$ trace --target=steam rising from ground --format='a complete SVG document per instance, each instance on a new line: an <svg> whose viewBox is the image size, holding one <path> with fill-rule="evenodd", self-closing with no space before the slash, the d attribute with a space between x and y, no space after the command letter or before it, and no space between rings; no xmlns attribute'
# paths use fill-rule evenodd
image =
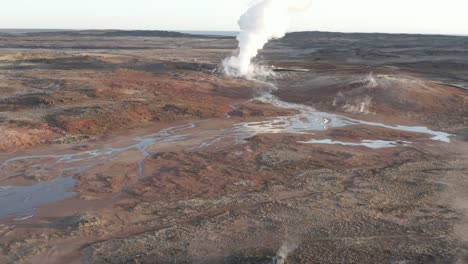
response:
<svg viewBox="0 0 468 264"><path fill-rule="evenodd" d="M240 17L239 24L241 31L237 38L239 43L237 56L226 58L223 62L223 67L226 74L236 76L252 77L259 74L272 74L267 71L252 64L252 60L265 45L272 39L282 38L286 33L289 28L290 18L293 13L306 9L310 4L310 0L259 0Z"/></svg>
<svg viewBox="0 0 468 264"><path fill-rule="evenodd" d="M284 264L287 258L292 252L298 248L300 240L298 236L296 236L288 235L282 245L278 251L275 258L273 259L273 263L276 264Z"/></svg>

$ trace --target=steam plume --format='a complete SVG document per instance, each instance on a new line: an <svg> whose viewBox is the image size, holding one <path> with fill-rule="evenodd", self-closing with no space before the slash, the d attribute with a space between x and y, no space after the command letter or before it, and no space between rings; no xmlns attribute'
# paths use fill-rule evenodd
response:
<svg viewBox="0 0 468 264"><path fill-rule="evenodd" d="M310 4L310 0L259 0L242 15L238 23L240 27L241 31L237 38L239 43L238 48L238 55L228 58L223 61L224 70L226 74L236 76L250 76L255 75L255 67L251 62L261 49L272 39L282 38L286 33L289 28L291 13L306 9Z"/></svg>
<svg viewBox="0 0 468 264"><path fill-rule="evenodd" d="M276 255L277 256L273 258L273 264L284 264L286 260L290 253L291 253L298 248L299 244L299 238L300 237L296 236L289 235L283 243Z"/></svg>

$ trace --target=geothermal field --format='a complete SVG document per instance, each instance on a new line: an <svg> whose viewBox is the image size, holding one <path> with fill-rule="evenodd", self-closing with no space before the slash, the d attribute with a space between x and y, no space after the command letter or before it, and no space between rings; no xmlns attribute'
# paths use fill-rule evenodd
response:
<svg viewBox="0 0 468 264"><path fill-rule="evenodd" d="M254 54L246 48L244 57L234 51L241 45L234 37L194 35L160 31L107 31L0 33L0 263L165 263L259 263L468 263L468 37L308 32L293 33L254 48ZM271 32L266 38L281 37L281 33ZM248 43L249 34L241 38Z"/></svg>

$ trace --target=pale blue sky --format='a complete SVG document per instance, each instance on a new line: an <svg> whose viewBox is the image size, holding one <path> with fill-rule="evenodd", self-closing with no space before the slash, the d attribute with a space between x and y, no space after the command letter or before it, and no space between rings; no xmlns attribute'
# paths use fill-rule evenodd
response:
<svg viewBox="0 0 468 264"><path fill-rule="evenodd" d="M237 30L237 19L253 0L172 0L168 1L158 0L1 0L0 6L2 13L0 17L0 28L54 28L77 29L145 29L178 30ZM310 30L356 32L391 32L461 34L468 35L468 0L446 0L442 1L428 0L313 0L313 4L308 11L295 16L292 22L292 30Z"/></svg>

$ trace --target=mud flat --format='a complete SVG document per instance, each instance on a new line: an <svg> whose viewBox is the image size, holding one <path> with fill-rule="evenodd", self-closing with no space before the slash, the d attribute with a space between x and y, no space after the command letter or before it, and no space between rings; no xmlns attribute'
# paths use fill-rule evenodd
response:
<svg viewBox="0 0 468 264"><path fill-rule="evenodd" d="M466 37L305 32L289 34L286 38L273 42L259 57L265 64L281 70L268 79L248 80L226 77L217 70L220 61L231 53L236 44L234 39L161 32L133 31L66 32L6 34L0 36L0 225L0 263L272 263L280 256L290 263L468 263L468 146L466 134L468 127L468 94L465 88L468 65Z"/></svg>

